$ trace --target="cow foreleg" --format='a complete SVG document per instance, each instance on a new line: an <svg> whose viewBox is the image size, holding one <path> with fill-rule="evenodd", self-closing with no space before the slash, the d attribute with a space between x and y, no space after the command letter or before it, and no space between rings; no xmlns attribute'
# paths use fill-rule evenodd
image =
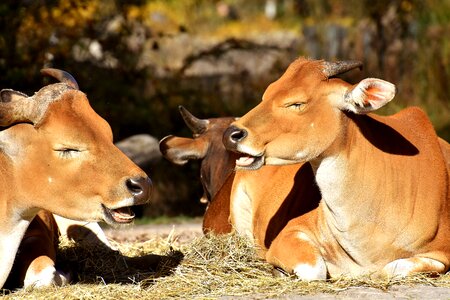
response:
<svg viewBox="0 0 450 300"><path fill-rule="evenodd" d="M24 288L30 287L30 286L39 288L40 287L45 287L54 285L57 286L61 286L69 283L70 279L69 274L66 274L57 270L54 265L54 260L47 256L40 256L32 261L27 270L25 276L23 283Z"/></svg>
<svg viewBox="0 0 450 300"><path fill-rule="evenodd" d="M411 257L409 258L397 259L387 264L383 269L383 274L389 277L404 277L416 273L435 273L440 274L445 272L446 268L445 264L435 259L424 257Z"/></svg>
<svg viewBox="0 0 450 300"><path fill-rule="evenodd" d="M69 275L58 271L55 267L56 255L56 247L43 230L39 235L24 238L20 246L13 269L8 280L10 285L14 288L22 286L26 288L31 286L36 287L43 287L55 285L58 286L64 285L70 281Z"/></svg>
<svg viewBox="0 0 450 300"><path fill-rule="evenodd" d="M53 215L49 212L41 210L31 222L20 244L14 264L7 283L7 288L27 287L31 286L40 287L55 285L63 285L69 281L68 276L60 272L55 269L56 253L58 245L58 230Z"/></svg>
<svg viewBox="0 0 450 300"><path fill-rule="evenodd" d="M266 255L266 260L276 267L280 267L289 274L295 274L299 279L306 280L326 280L327 276L327 270L325 262L317 248L308 236L304 233L296 231L283 232L282 231L271 245Z"/></svg>

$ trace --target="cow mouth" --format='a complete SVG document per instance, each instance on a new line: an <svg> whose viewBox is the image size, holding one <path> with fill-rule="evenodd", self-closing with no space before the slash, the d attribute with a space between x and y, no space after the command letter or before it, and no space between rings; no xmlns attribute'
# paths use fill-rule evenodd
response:
<svg viewBox="0 0 450 300"><path fill-rule="evenodd" d="M134 220L135 216L134 212L132 211L131 207L122 207L114 209L107 208L106 206L102 205L104 211L105 219L106 222L112 225L117 224L126 224L130 223Z"/></svg>
<svg viewBox="0 0 450 300"><path fill-rule="evenodd" d="M260 155L261 156L251 156L247 154L243 154L237 159L236 160L236 168L239 169L256 170L260 168L264 165L264 156Z"/></svg>

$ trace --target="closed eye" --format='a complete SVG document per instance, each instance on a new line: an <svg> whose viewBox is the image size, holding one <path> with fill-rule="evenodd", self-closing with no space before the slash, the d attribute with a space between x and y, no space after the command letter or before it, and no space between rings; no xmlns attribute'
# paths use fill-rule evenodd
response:
<svg viewBox="0 0 450 300"><path fill-rule="evenodd" d="M55 150L58 154L59 157L68 159L71 158L78 157L81 153L82 151L78 149L70 148L60 148L62 149L57 149Z"/></svg>
<svg viewBox="0 0 450 300"><path fill-rule="evenodd" d="M306 103L300 102L294 102L296 103L291 103L286 105L287 108L293 109L298 111L302 111L306 107Z"/></svg>

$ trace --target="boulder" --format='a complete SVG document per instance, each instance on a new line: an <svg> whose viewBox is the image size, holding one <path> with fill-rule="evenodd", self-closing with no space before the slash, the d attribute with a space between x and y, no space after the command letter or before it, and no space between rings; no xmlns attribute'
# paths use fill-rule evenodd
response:
<svg viewBox="0 0 450 300"><path fill-rule="evenodd" d="M162 156L159 149L159 140L147 134L137 134L124 139L116 143L116 146L128 156L132 161L138 165L143 168L156 164L161 158Z"/></svg>

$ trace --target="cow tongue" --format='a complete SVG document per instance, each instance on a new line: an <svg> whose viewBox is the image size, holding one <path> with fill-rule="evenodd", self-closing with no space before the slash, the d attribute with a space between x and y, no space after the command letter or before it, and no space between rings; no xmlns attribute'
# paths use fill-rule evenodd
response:
<svg viewBox="0 0 450 300"><path fill-rule="evenodd" d="M236 160L236 165L239 166L248 166L252 164L255 160L255 158L253 157L243 156Z"/></svg>
<svg viewBox="0 0 450 300"><path fill-rule="evenodd" d="M130 207L122 207L124 208L120 208L112 210L112 215L116 221L129 221L133 219L135 215L134 214L131 210Z"/></svg>

